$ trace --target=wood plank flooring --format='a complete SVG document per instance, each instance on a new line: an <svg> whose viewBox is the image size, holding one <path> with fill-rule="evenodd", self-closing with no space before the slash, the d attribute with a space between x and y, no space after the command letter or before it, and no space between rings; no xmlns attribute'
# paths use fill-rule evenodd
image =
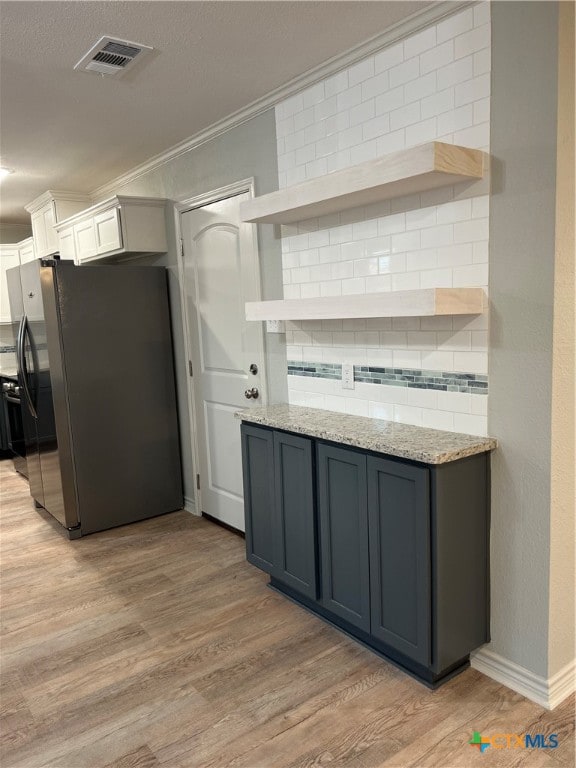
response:
<svg viewBox="0 0 576 768"><path fill-rule="evenodd" d="M551 713L470 669L434 693L319 620L267 588L267 577L245 562L243 539L210 522L180 512L69 542L47 517L35 510L25 481L14 472L10 461L0 462L1 501L2 649L1 706L2 768L305 768L316 766L376 768L499 766L574 766L574 698ZM484 733L559 733L560 747L555 750L487 750L484 754L467 744L474 730Z"/></svg>

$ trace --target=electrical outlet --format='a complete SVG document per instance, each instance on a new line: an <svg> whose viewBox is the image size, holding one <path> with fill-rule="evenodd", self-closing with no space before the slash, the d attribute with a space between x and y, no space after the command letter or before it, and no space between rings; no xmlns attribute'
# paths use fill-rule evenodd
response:
<svg viewBox="0 0 576 768"><path fill-rule="evenodd" d="M354 368L352 364L342 364L342 388L351 390L354 389Z"/></svg>
<svg viewBox="0 0 576 768"><path fill-rule="evenodd" d="M285 333L285 321L281 320L266 320L266 329L267 333Z"/></svg>

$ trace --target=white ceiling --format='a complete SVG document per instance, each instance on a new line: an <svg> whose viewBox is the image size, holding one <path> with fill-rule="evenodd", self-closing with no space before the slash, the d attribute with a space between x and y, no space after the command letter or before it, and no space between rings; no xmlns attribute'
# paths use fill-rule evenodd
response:
<svg viewBox="0 0 576 768"><path fill-rule="evenodd" d="M432 3L428 2L353 1L289 2L163 1L121 0L102 2L0 2L1 33L0 106L0 162L16 172L2 182L0 192L1 222L27 221L23 205L49 188L88 192L202 130L322 62L358 44ZM115 79L74 71L74 65L104 33L153 46L155 50L122 79Z"/></svg>

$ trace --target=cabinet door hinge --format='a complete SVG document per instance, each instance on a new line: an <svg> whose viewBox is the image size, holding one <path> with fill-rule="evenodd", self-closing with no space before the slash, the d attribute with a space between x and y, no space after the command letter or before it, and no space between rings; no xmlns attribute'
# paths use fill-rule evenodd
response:
<svg viewBox="0 0 576 768"><path fill-rule="evenodd" d="M190 360L188 361L189 375L191 377L193 377L193 370L192 361Z"/></svg>
<svg viewBox="0 0 576 768"><path fill-rule="evenodd" d="M200 476L198 473L196 476L196 486L199 491L200 489Z"/></svg>

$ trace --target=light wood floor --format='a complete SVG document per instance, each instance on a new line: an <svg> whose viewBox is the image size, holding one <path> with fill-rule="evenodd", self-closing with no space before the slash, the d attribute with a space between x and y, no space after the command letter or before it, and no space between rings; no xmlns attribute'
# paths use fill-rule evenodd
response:
<svg viewBox="0 0 576 768"><path fill-rule="evenodd" d="M2 571L2 768L185 768L279 768L314 766L373 768L499 766L573 766L573 698L552 714L471 669L434 693L266 587L266 576L245 562L243 539L212 523L181 512L69 542L34 509L25 483L5 460L0 463ZM560 747L555 750L489 750L483 754L467 744L474 730L484 733L559 733Z"/></svg>

